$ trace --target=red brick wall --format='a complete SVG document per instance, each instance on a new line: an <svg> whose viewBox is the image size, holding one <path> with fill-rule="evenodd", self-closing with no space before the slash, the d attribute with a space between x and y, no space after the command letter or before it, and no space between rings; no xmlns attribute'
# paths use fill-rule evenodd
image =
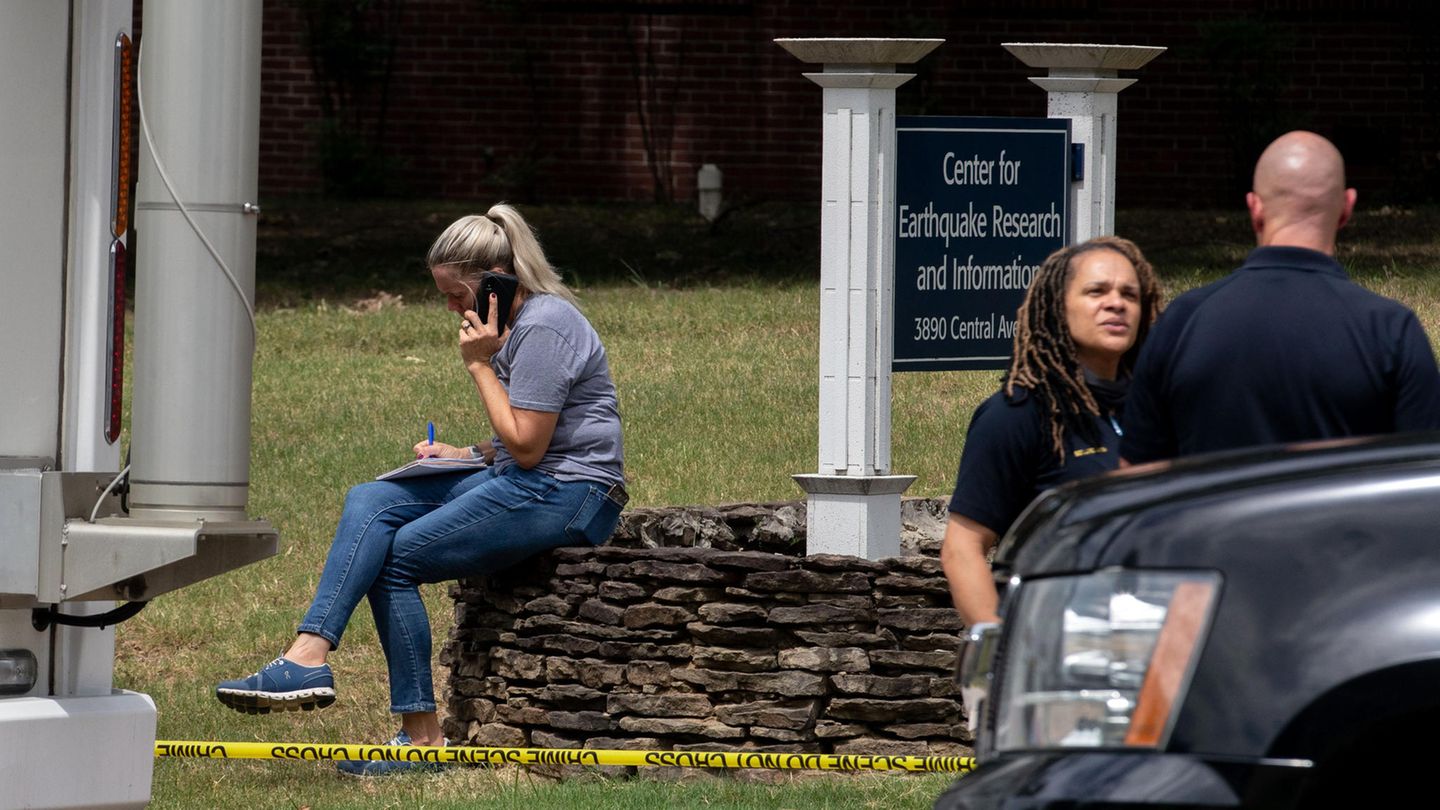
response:
<svg viewBox="0 0 1440 810"><path fill-rule="evenodd" d="M1440 152L1437 34L1420 20L1420 0L1194 0L1164 4L1122 0L909 0L811 3L782 0L633 0L629 2L570 2L563 0L407 0L389 28L396 43L384 145L402 193L481 200L651 199L655 190L639 121L641 98L668 148L675 197L690 199L698 166L711 161L724 170L727 197L812 199L818 196L820 89L800 75L810 69L771 42L780 36L928 36L947 41L916 67L920 76L899 90L902 114L1044 115L1045 93L1025 80L1032 73L999 46L1004 41L1093 42L1168 46L1171 50L1132 76L1140 81L1120 95L1118 196L1121 205L1235 204L1254 150L1236 146L1233 101L1200 49L1206 27L1229 20L1268 21L1272 38L1231 50L1231 75L1244 79L1277 76L1275 98L1243 115L1254 129L1300 124L1334 137L1348 156L1353 182L1369 198L1414 194ZM316 130L321 118L298 0L265 0L260 186L265 194L320 191ZM654 83L640 77L647 52L654 63Z"/></svg>

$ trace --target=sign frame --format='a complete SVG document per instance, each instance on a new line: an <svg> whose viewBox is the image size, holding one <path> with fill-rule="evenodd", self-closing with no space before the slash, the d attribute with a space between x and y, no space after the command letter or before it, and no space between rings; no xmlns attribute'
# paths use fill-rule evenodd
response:
<svg viewBox="0 0 1440 810"><path fill-rule="evenodd" d="M896 118L896 178L892 371L1001 370L1009 368L1015 315L1033 273L1052 251L1071 243L1072 123L1069 119L953 116L900 116ZM1020 210L1023 222L1047 234L1014 238L990 236L991 212L1007 212ZM1013 284L1003 289L959 292L960 271L982 269ZM1024 181L1023 160L1042 162L1038 180ZM960 338L949 334L951 327L970 327L988 337ZM1012 154L1010 182L1004 182L1004 153ZM956 296L965 295L964 314L956 314ZM1048 217L1058 214L1058 227ZM916 216L928 218L918 227Z"/></svg>

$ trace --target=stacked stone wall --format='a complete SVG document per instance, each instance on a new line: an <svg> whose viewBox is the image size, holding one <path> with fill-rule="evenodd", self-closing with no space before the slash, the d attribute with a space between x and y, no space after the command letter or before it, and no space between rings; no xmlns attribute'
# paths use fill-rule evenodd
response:
<svg viewBox="0 0 1440 810"><path fill-rule="evenodd" d="M733 749L774 752L941 755L967 754L970 741L954 675L961 624L948 599L945 581L935 557L907 556L874 562L851 557L694 547L697 535L681 530L667 539L692 545L648 547L641 535L665 520L693 528L695 513L732 518L732 544L751 542L754 526L775 525L764 516L800 512L801 540L791 551L803 553L803 504L649 511L628 515L617 546L561 549L532 560L498 577L463 581L455 585L456 623L441 660L451 668L446 735L471 745L680 750ZM930 515L938 502L915 501L910 511Z"/></svg>

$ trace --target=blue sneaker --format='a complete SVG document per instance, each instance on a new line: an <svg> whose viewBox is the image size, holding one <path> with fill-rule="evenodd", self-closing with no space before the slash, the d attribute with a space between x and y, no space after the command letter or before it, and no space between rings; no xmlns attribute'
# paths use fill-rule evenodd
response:
<svg viewBox="0 0 1440 810"><path fill-rule="evenodd" d="M216 688L216 698L224 704L238 711L251 714L266 714L272 711L309 710L326 707L336 702L333 676L328 664L311 667L299 665L280 656L255 674L243 679L222 681Z"/></svg>
<svg viewBox="0 0 1440 810"><path fill-rule="evenodd" d="M404 760L404 752L396 752L395 759L380 759L357 761L340 761L336 763L337 770L344 775L363 777L377 777L395 775L403 773L427 773L440 771L443 766L436 762ZM412 746L414 742L402 728L385 746Z"/></svg>

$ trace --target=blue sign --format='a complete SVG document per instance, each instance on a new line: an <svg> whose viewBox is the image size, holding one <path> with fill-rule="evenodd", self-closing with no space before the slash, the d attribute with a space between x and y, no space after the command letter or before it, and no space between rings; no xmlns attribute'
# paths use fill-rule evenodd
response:
<svg viewBox="0 0 1440 810"><path fill-rule="evenodd" d="M1004 369L1009 367L1017 310L1035 273L1045 257L1068 242L1070 181L1070 121L1061 119L927 117L897 117L897 236L895 244L894 371Z"/></svg>

